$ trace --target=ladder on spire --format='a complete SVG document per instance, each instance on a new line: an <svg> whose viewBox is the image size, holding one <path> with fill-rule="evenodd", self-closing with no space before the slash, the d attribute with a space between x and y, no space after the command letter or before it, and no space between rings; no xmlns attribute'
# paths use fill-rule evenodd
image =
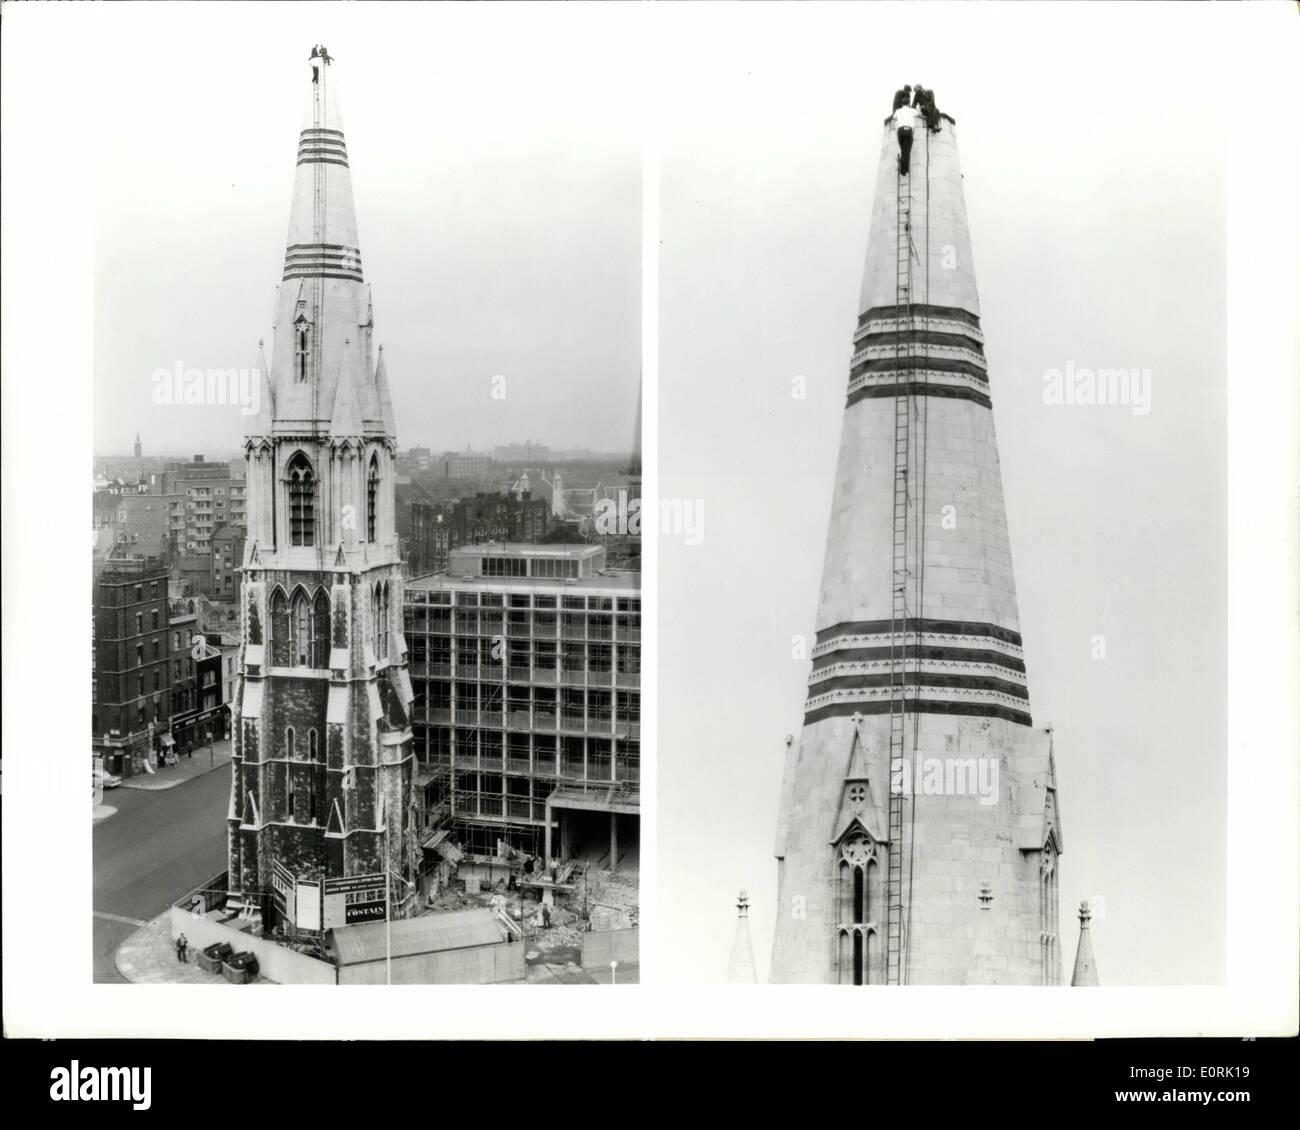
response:
<svg viewBox="0 0 1300 1130"><path fill-rule="evenodd" d="M886 983L893 985L903 984L903 837L904 771L906 732L906 646L908 625L909 535L908 523L912 396L912 275L911 192L910 171L897 173L895 334L894 469L892 516L892 589L890 659L889 799L888 804L887 923Z"/></svg>

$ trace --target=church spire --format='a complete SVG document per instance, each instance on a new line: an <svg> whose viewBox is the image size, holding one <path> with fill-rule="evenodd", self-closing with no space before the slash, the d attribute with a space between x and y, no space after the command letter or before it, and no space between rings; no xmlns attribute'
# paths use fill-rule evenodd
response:
<svg viewBox="0 0 1300 1130"><path fill-rule="evenodd" d="M376 366L374 378L375 390L385 434L391 436L395 435L395 423L385 363L383 345L378 346L378 361Z"/></svg>
<svg viewBox="0 0 1300 1130"><path fill-rule="evenodd" d="M263 340L258 341L258 373L259 389L257 410L249 422L246 432L249 437L262 437L270 435L275 414L274 396L272 390L271 374L268 365Z"/></svg>
<svg viewBox="0 0 1300 1130"><path fill-rule="evenodd" d="M738 915L735 934L727 972L727 983L736 984L757 984L757 974L748 920L749 900L747 892L743 890L739 892L737 904Z"/></svg>
<svg viewBox="0 0 1300 1130"><path fill-rule="evenodd" d="M413 829L412 687L401 640L402 566L395 519L392 409L380 403L372 352L373 316L360 260L346 146L335 94L336 65L323 47L315 47L302 74L308 116L298 141L290 219L269 364L259 342L260 402L245 445L248 535L243 566L241 676L232 704L232 790L228 821L228 908L260 907L268 933L280 922L312 934L330 927L318 901L306 910L294 899L277 907L261 897L270 873L290 884L415 872L419 848ZM418 908L413 885L390 892L386 913L401 918Z"/></svg>
<svg viewBox="0 0 1300 1130"><path fill-rule="evenodd" d="M847 374L819 601L798 754L788 759L779 822L779 906L798 898L808 913L777 916L770 980L775 983L959 984L972 975L977 926L989 930L1000 951L986 956L1000 984L1060 984L1056 940L1058 826L1051 752L1033 724L993 417L993 380L985 354L955 121L937 109L931 92L903 88L883 124L857 320L846 342ZM977 896L985 866L996 898L985 905Z"/></svg>
<svg viewBox="0 0 1300 1130"><path fill-rule="evenodd" d="M322 433L328 430L341 381L356 384L362 417L379 429L382 413L370 379L372 360L369 355L370 296L363 272L347 149L337 94L337 65L324 48L313 48L304 85L305 113L297 147L294 182L281 283L278 295L271 371L277 419L292 420L295 428L310 419ZM344 348L347 342L361 343L361 348Z"/></svg>
<svg viewBox="0 0 1300 1130"><path fill-rule="evenodd" d="M363 427L357 387L353 381L341 381L338 386L333 406L330 430L331 436L337 439L363 436ZM343 358L346 366L354 347L351 342L345 342Z"/></svg>
<svg viewBox="0 0 1300 1130"><path fill-rule="evenodd" d="M1091 910L1086 900L1081 903L1079 911L1080 933L1071 983L1072 987L1098 987L1100 983L1090 938L1090 928Z"/></svg>

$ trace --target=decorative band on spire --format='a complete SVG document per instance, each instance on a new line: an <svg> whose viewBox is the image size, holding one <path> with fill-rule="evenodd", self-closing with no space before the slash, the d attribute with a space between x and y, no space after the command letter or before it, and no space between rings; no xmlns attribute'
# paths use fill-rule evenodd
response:
<svg viewBox="0 0 1300 1130"><path fill-rule="evenodd" d="M345 244L322 243L294 244L288 245L282 279L327 277L364 282L360 249Z"/></svg>
<svg viewBox="0 0 1300 1130"><path fill-rule="evenodd" d="M854 337L846 408L865 399L895 397L903 373L914 395L966 400L991 408L987 370L978 316L958 307L915 304L909 307L877 306L861 314Z"/></svg>
<svg viewBox="0 0 1300 1130"><path fill-rule="evenodd" d="M307 128L300 133L297 164L314 163L328 163L348 167L346 144L342 131L323 128Z"/></svg>
<svg viewBox="0 0 1300 1130"><path fill-rule="evenodd" d="M994 701L994 696L985 694L980 700L973 697L950 700L906 699L901 710L907 715L923 714L997 718L1026 727L1032 727L1032 715L1018 708L1018 700ZM849 692L841 692L845 697L827 696L827 701L814 704L811 700L805 705L804 726L808 727L827 718L850 717L855 714L870 715L889 715L893 709L889 700L890 691L886 690L870 697L853 695Z"/></svg>
<svg viewBox="0 0 1300 1130"><path fill-rule="evenodd" d="M891 669L896 653L903 654L902 684L909 689L907 711L994 716L1024 725L1030 725L1029 698L1020 634L1013 629L991 623L909 618L900 626L900 640L892 636L890 620L838 623L817 633L805 707L806 720L851 713L850 706L868 714L887 711L894 681Z"/></svg>

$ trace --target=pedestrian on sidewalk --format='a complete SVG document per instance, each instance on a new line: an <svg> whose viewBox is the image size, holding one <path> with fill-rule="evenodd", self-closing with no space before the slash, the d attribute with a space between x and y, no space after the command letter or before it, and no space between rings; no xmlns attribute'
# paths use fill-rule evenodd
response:
<svg viewBox="0 0 1300 1130"><path fill-rule="evenodd" d="M185 934L181 933L176 942L177 960L181 963L188 963L187 954L188 944L188 940Z"/></svg>

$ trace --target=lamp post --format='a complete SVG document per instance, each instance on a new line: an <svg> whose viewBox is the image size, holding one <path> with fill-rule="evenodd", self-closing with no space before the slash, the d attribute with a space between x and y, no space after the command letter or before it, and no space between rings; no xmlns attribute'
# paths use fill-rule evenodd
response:
<svg viewBox="0 0 1300 1130"><path fill-rule="evenodd" d="M386 984L391 987L391 877L388 864L389 836L389 827L386 812L383 830L383 871L385 883L385 915L386 937Z"/></svg>

